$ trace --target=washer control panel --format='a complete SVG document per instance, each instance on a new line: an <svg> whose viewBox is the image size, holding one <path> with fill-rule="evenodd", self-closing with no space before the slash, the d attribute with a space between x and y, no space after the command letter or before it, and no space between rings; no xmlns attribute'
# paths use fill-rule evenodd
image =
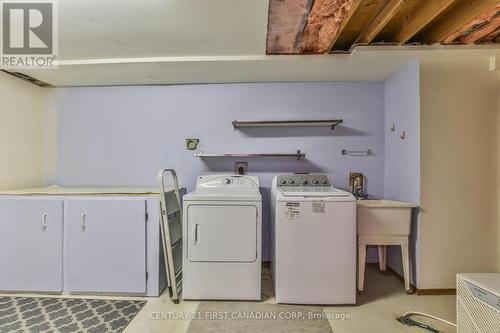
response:
<svg viewBox="0 0 500 333"><path fill-rule="evenodd" d="M277 185L280 187L332 187L331 183L327 175L313 174L293 174L291 175L279 175L277 178Z"/></svg>

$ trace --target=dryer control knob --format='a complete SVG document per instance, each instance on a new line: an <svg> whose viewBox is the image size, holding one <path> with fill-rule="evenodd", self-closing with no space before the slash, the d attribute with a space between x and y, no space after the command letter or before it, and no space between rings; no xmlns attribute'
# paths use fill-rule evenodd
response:
<svg viewBox="0 0 500 333"><path fill-rule="evenodd" d="M299 182L301 183L299 184L303 185L306 185L308 183L307 180L303 180Z"/></svg>
<svg viewBox="0 0 500 333"><path fill-rule="evenodd" d="M288 182L285 180L284 180L280 181L281 186L282 185L284 185Z"/></svg>
<svg viewBox="0 0 500 333"><path fill-rule="evenodd" d="M290 180L289 183L289 184L293 185L295 183L294 180Z"/></svg>
<svg viewBox="0 0 500 333"><path fill-rule="evenodd" d="M319 181L318 180L314 180L311 182L315 185L318 185L319 183Z"/></svg>
<svg viewBox="0 0 500 333"><path fill-rule="evenodd" d="M231 179L230 178L226 178L224 182L226 183L224 184L230 184L231 183Z"/></svg>
<svg viewBox="0 0 500 333"><path fill-rule="evenodd" d="M322 185L328 185L328 181L322 181Z"/></svg>

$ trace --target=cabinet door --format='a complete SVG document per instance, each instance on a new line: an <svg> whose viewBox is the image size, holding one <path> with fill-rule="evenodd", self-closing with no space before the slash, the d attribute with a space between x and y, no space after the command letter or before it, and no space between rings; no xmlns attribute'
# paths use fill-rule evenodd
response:
<svg viewBox="0 0 500 333"><path fill-rule="evenodd" d="M146 293L146 200L110 199L69 200L67 225L68 231L68 288L70 292L93 292Z"/></svg>
<svg viewBox="0 0 500 333"><path fill-rule="evenodd" d="M255 206L231 205L226 206L208 205L190 205L187 210L187 239L188 245L187 249L189 261L230 262L254 262L257 257L257 209Z"/></svg>
<svg viewBox="0 0 500 333"><path fill-rule="evenodd" d="M62 246L63 202L59 200L0 199L0 290L27 291L62 292Z"/></svg>

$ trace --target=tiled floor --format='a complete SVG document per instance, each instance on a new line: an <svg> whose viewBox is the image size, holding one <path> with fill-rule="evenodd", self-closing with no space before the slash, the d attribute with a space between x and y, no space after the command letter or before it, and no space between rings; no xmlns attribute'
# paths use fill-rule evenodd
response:
<svg viewBox="0 0 500 333"><path fill-rule="evenodd" d="M375 267L371 266L366 270L365 290L358 298L358 306L339 306L323 307L323 311L328 313L349 314L350 319L346 320L330 319L330 324L334 333L381 332L387 333L398 332L419 332L426 333L422 329L414 327L405 327L394 319L401 313L410 310L424 312L455 322L455 296L426 296L406 295L402 283L390 274L383 275L378 272ZM165 294L157 298L146 298L148 302L124 331L124 333L155 333L159 332L178 333L185 333L189 325L189 320L179 318L182 314L196 311L199 302L189 301L183 301L176 305L171 302ZM271 280L268 271L264 270L263 279L263 294L262 303L275 303ZM419 321L428 323L437 328L447 333L455 332L454 328L437 322L418 318ZM158 317L163 315L172 317L164 319ZM88 298L97 298L95 295Z"/></svg>
<svg viewBox="0 0 500 333"><path fill-rule="evenodd" d="M423 329L406 327L395 320L398 315L409 310L424 312L455 322L455 296L425 296L407 295L401 282L390 274L383 275L378 272L375 267L369 266L366 275L365 290L358 298L358 306L323 307L324 312L344 314L350 314L350 320L330 320L330 324L334 333L382 332L386 333L399 332L419 332L426 333ZM150 300L126 329L124 333L147 332L161 332L184 333L189 325L189 320L162 320L150 319L157 311L174 312L195 311L199 302L184 301L177 305L172 304L165 295L157 299ZM263 303L275 303L273 292L272 283L268 274L263 275ZM455 332L454 328L431 321L418 318L421 322L426 322L447 333Z"/></svg>

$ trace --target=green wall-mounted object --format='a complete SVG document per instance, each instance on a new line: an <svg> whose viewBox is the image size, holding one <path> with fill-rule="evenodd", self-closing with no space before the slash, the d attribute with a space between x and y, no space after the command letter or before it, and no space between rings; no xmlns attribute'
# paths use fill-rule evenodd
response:
<svg viewBox="0 0 500 333"><path fill-rule="evenodd" d="M199 143L199 139L193 138L190 138L186 139L186 149L189 150L193 150L197 149L197 147Z"/></svg>

